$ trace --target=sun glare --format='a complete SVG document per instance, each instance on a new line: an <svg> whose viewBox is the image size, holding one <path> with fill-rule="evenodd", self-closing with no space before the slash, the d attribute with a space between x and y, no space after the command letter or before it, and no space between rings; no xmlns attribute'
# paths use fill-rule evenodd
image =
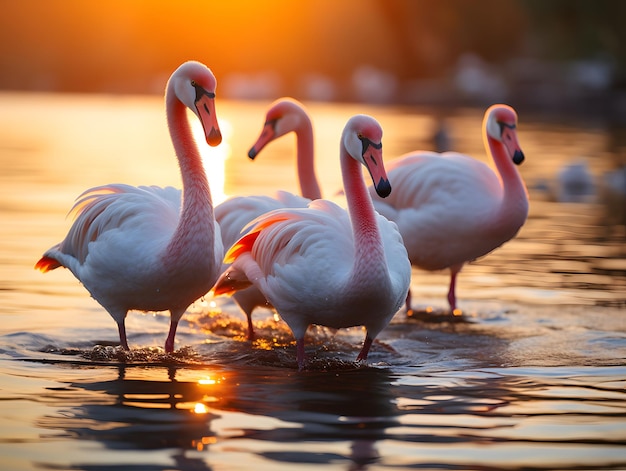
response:
<svg viewBox="0 0 626 471"><path fill-rule="evenodd" d="M209 412L208 408L205 404L201 403L196 403L194 407L194 413L199 414L206 414Z"/></svg>
<svg viewBox="0 0 626 471"><path fill-rule="evenodd" d="M201 123L196 119L191 119L192 126L191 126L193 137L198 144L198 148L203 161L204 167L208 178L214 205L218 205L226 199L225 190L225 163L232 153L231 150L230 140L232 136L232 127L229 121L220 119L219 124L222 135L222 143L216 147L212 147L206 144L206 140Z"/></svg>

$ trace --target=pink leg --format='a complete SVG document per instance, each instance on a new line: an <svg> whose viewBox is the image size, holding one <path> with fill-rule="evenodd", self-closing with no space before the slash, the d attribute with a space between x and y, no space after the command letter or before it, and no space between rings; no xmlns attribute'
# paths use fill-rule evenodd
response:
<svg viewBox="0 0 626 471"><path fill-rule="evenodd" d="M451 273L449 289L447 298L448 298L451 313L454 314L457 308L455 291L456 287L456 282L457 276L461 269L461 266L457 267L451 267Z"/></svg>
<svg viewBox="0 0 626 471"><path fill-rule="evenodd" d="M123 319L121 322L118 322L118 330L119 334L120 342L121 345L124 350L130 350L128 345L126 333L125 328L125 323Z"/></svg>
<svg viewBox="0 0 626 471"><path fill-rule="evenodd" d="M303 371L305 367L305 358L304 341L304 337L296 339L296 347L297 359L298 367L299 371Z"/></svg>
<svg viewBox="0 0 626 471"><path fill-rule="evenodd" d="M169 331L168 336L165 343L165 351L168 353L172 353L174 350L174 344L176 332L178 324L178 322L173 319L172 319L170 323L170 327Z"/></svg>
<svg viewBox="0 0 626 471"><path fill-rule="evenodd" d="M254 331L254 327L252 321L251 314L250 312L247 316L248 326L248 330L247 339L250 341L254 340L255 335Z"/></svg>
<svg viewBox="0 0 626 471"><path fill-rule="evenodd" d="M456 285L456 274L452 274L450 280L450 285L448 293L447 298L449 302L451 312L453 312L456 308L455 283Z"/></svg>
<svg viewBox="0 0 626 471"><path fill-rule="evenodd" d="M367 358L370 348L372 344L373 340L369 335L370 334L366 334L366 335L363 346L358 356L357 357L356 361L365 361Z"/></svg>

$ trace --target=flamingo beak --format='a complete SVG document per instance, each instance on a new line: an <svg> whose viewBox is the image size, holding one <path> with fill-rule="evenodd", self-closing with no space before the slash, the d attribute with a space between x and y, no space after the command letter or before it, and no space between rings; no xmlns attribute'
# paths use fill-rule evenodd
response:
<svg viewBox="0 0 626 471"><path fill-rule="evenodd" d="M520 150L515 150L513 158L513 162L517 165L519 165L523 162L525 157L524 156L523 152Z"/></svg>
<svg viewBox="0 0 626 471"><path fill-rule="evenodd" d="M204 130L207 143L211 146L214 147L220 144L222 140L222 137L217 120L215 109L214 94L205 91L196 99L195 103L196 109Z"/></svg>
<svg viewBox="0 0 626 471"><path fill-rule="evenodd" d="M504 127L501 135L503 143L512 160L516 165L520 165L524 160L524 154L520 146L518 141L517 134L514 128Z"/></svg>
<svg viewBox="0 0 626 471"><path fill-rule="evenodd" d="M248 153L248 157L253 161L260 151L270 142L276 138L276 128L277 119L273 119L266 122L260 135L255 143L250 149Z"/></svg>
<svg viewBox="0 0 626 471"><path fill-rule="evenodd" d="M376 191L379 196L383 198L387 197L391 192L391 186L383 163L382 154L382 143L376 144L366 139L362 139L363 143L363 150L362 154L363 160L370 174Z"/></svg>

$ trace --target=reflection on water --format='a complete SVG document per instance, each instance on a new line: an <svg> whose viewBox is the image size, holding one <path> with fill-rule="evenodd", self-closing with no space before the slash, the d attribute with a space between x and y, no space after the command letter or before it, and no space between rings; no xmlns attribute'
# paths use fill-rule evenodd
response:
<svg viewBox="0 0 626 471"><path fill-rule="evenodd" d="M323 465L331 469L535 470L626 469L626 321L626 230L622 222L623 198L608 201L601 190L583 203L557 202L556 177L563 168L583 155L598 190L606 174L625 164L626 144L622 131L596 124L558 123L520 114L520 141L528 158L520 169L530 189L530 218L515 240L463 269L457 290L466 321L450 323L436 315L446 304L447 274L415 272L412 287L416 305L435 309L428 319L397 316L372 347L369 367L353 363L363 338L363 330L310 328L306 344L313 370L299 374L295 368L295 350L289 329L263 309L255 317L259 338L251 344L244 340L245 318L228 298L199 300L180 323L177 351L169 356L160 349L168 329L167 315L131 313L126 323L132 345L143 346L125 354L111 344L117 337L114 323L66 270L43 275L31 268L43 251L62 238L70 223L64 218L75 197L87 187L113 182L180 186L180 181L159 98L29 94L0 94L0 303L3 321L0 330L0 451L5 469L145 470L290 469ZM261 127L266 103L222 102L216 104L226 142L205 157L215 201L232 194L267 194L278 188L298 192L293 163L293 139L278 140L257 161L249 162L245 155ZM337 154L340 131L350 115L364 111L383 123L386 159L417 148L432 148L432 130L439 114L428 110L342 105L310 104L315 126L317 167L324 195L335 198L341 183ZM445 118L453 148L486 160L480 133L482 110L458 110Z"/></svg>
<svg viewBox="0 0 626 471"><path fill-rule="evenodd" d="M120 463L132 463L144 450L166 450L167 461L182 469L207 469L232 462L228 455L245 455L245 468L254 464L281 470L297 464L329 465L341 469L365 469L370 465L393 468L496 470L512 459L516 469L618 469L626 464L624 418L625 383L614 379L626 373L623 368L490 369L425 373L372 368L326 373L290 373L270 368L243 371L239 368L142 368L138 367L99 368L95 382L89 368L80 368L72 373L73 379L35 399L54 411L38 418L35 425L45 431L45 442L67 440L98 443L106 449L119 452ZM69 465L69 469L96 469L99 458L80 453L61 461L41 462L46 466ZM151 469L170 469L148 460L143 464ZM125 469L120 465L105 469Z"/></svg>

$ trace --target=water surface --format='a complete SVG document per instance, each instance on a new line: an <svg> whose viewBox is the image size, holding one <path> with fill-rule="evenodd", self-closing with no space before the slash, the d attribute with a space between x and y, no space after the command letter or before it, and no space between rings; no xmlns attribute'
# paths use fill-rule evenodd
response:
<svg viewBox="0 0 626 471"><path fill-rule="evenodd" d="M626 468L626 230L620 225L623 203L598 191L583 203L562 203L555 198L557 172L580 157L585 157L596 182L623 160L626 150L622 134L605 123L520 115L519 138L527 158L520 170L530 189L530 217L515 240L463 269L458 282L459 305L465 313L464 321L451 322L444 317L447 274L414 271L412 286L418 316L410 319L400 312L373 345L367 366L354 363L365 333L359 328L333 331L311 327L306 340L311 370L300 373L295 368L295 349L289 330L266 309L254 314L259 336L253 344L245 341L245 318L228 298L198 300L181 321L176 353L167 356L162 349L169 320L165 314L130 313L126 321L132 352L119 351L115 324L66 269L43 275L32 268L41 253L62 238L70 223L65 217L75 197L88 187L111 182L180 186L160 98L88 95L0 94L0 312L0 455L3 469L124 470L312 469L324 465L327 469L590 470ZM262 125L266 103L217 102L226 142L205 155L215 201L236 194L267 194L278 188L296 192L292 137L271 144L253 164L245 156ZM317 167L324 195L341 201L338 153L340 129L353 113L373 114L383 125L386 160L418 148L431 148L437 110L345 105L309 104L316 132ZM482 110L459 109L447 116L456 149L486 161L480 133Z"/></svg>

